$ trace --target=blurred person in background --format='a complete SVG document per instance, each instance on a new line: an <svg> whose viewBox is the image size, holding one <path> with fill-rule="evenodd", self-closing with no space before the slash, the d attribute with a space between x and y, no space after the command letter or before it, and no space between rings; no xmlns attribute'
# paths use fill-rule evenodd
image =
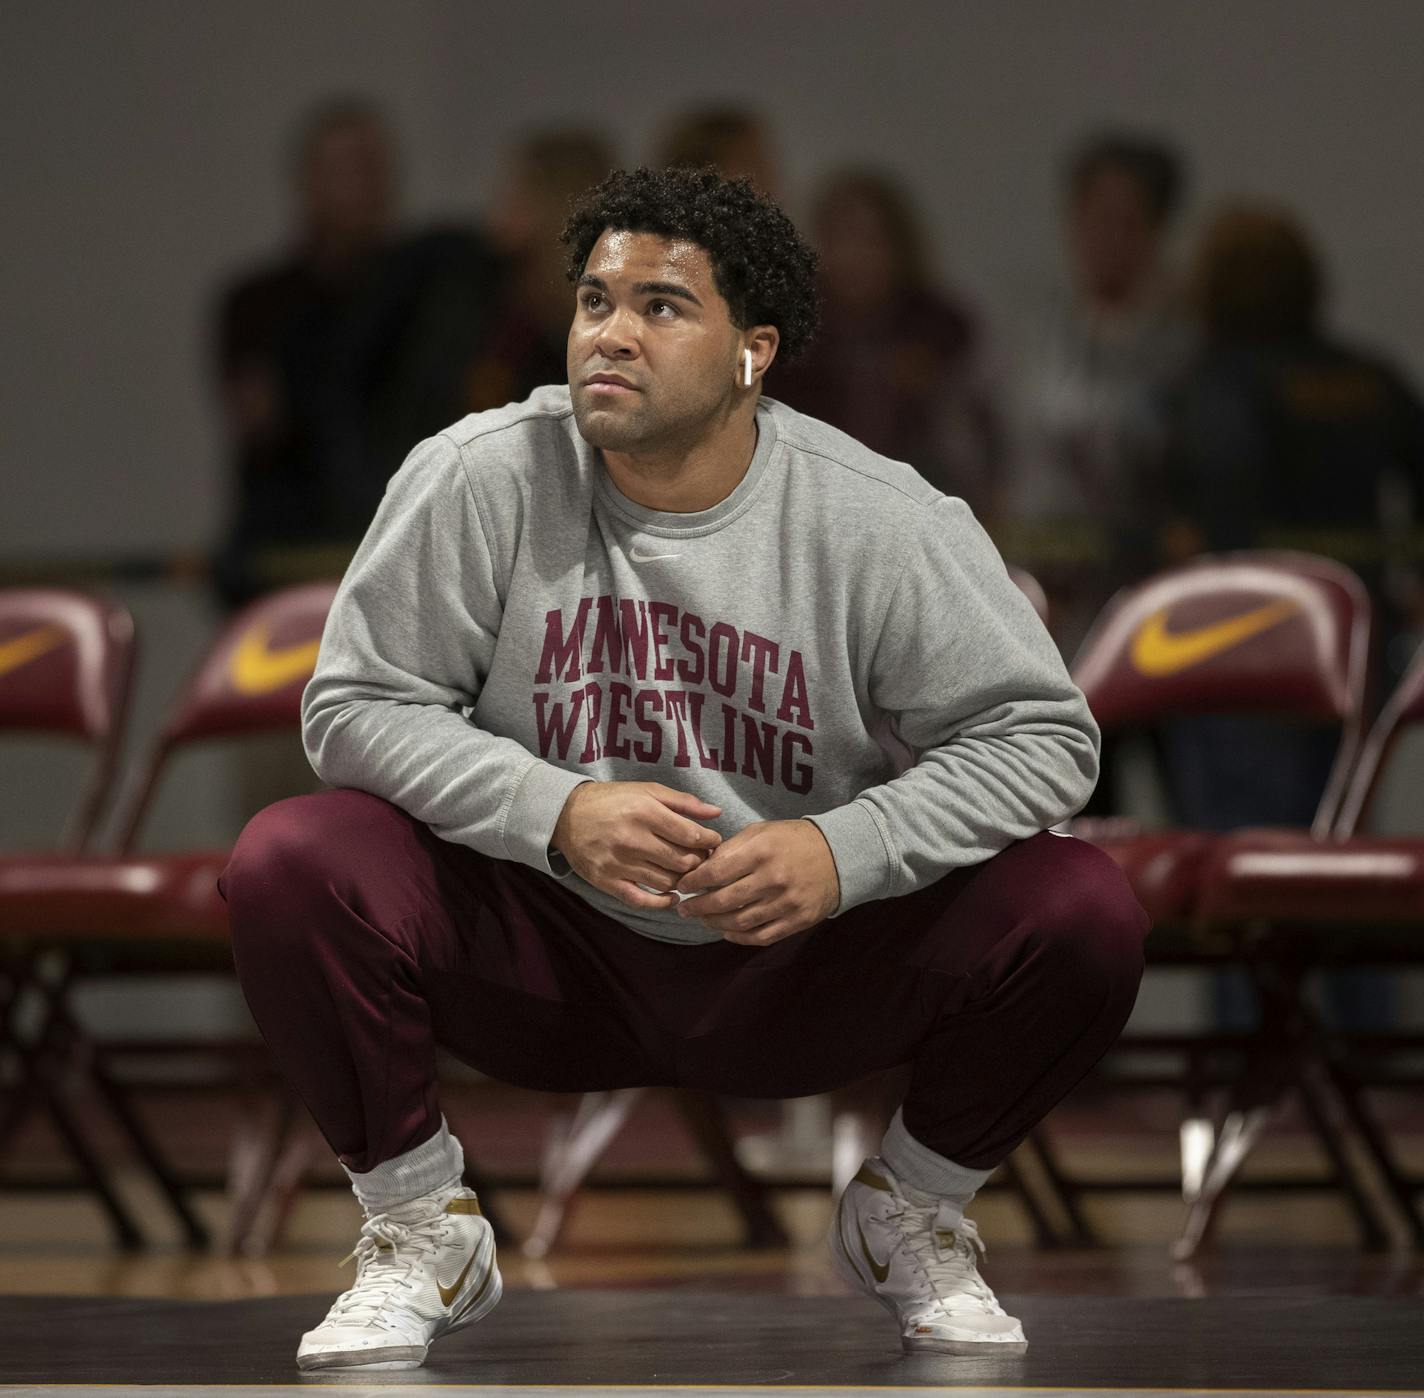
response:
<svg viewBox="0 0 1424 1398"><path fill-rule="evenodd" d="M465 408L478 412L525 399L536 387L559 380L565 371L568 312L568 292L558 234L568 216L572 200L602 179L616 161L611 143L599 132L575 128L540 132L529 137L511 154L503 186L487 224L492 242L504 263L503 290L487 339L467 370Z"/></svg>
<svg viewBox="0 0 1424 1398"><path fill-rule="evenodd" d="M344 98L322 104L303 123L295 163L297 228L291 249L223 290L217 328L217 370L232 463L232 502L211 575L220 605L231 610L284 583L341 575L411 441L423 438L463 413L463 372L488 323L497 266L479 236L457 227L399 235L396 226L396 159L392 137L382 113L365 99ZM310 789L316 783L295 734L280 733L246 743L233 770L232 795L239 821L286 795Z"/></svg>
<svg viewBox="0 0 1424 1398"><path fill-rule="evenodd" d="M1002 538L1005 555L1036 573L1048 593L1054 634L1065 654L1071 657L1103 604L1119 586L1152 570L1161 508L1162 391L1190 354L1190 333L1164 264L1163 243L1182 191L1182 162L1170 146L1133 134L1108 133L1094 137L1072 154L1068 163L1065 231L1071 283L1034 323L1016 369L1014 525Z"/></svg>
<svg viewBox="0 0 1424 1398"><path fill-rule="evenodd" d="M1370 591L1376 615L1376 699L1383 698L1414 651L1421 613L1418 576L1411 550L1424 470L1424 409L1396 368L1337 339L1322 325L1323 271L1310 237L1292 213L1264 204L1242 203L1222 210L1203 232L1195 264L1194 297L1203 335L1200 351L1170 397L1166 484L1172 517L1162 545L1170 562L1204 551L1286 548L1331 557L1358 572ZM1265 715L1199 715L1173 721L1164 734L1170 793L1179 821L1196 828L1227 830L1245 825L1309 826L1323 792L1338 742L1337 729L1292 727ZM1388 982L1374 975L1334 979L1331 999L1345 1027L1369 1027L1385 1016ZM1218 997L1223 1018L1238 1021L1247 1016L1238 997L1228 990Z"/></svg>
<svg viewBox="0 0 1424 1398"><path fill-rule="evenodd" d="M461 411L461 371L487 320L495 265L476 235L456 228L403 236L397 229L397 157L388 122L376 106L362 97L345 97L321 103L302 124L295 161L296 231L291 248L228 285L220 294L216 331L217 374L232 463L233 498L214 566L214 585L224 606L238 606L281 582L322 571L340 573L412 438L427 435Z"/></svg>
<svg viewBox="0 0 1424 1398"><path fill-rule="evenodd" d="M727 179L747 178L759 192L778 198L780 182L772 141L763 119L751 112L732 106L713 106L694 109L675 118L661 142L655 162L665 168L699 168L711 166Z"/></svg>
<svg viewBox="0 0 1424 1398"><path fill-rule="evenodd" d="M797 409L832 424L884 455L911 464L942 492L964 498L982 519L991 522L999 511L1004 438L990 386L982 328L972 309L934 284L924 228L906 193L888 176L873 170L848 170L835 175L823 187L812 211L813 236L821 260L822 332L801 359L774 372L769 390Z"/></svg>

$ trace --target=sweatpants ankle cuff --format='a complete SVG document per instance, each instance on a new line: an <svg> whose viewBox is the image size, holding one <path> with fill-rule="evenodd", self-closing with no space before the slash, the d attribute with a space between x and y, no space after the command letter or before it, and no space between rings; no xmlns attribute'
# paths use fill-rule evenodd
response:
<svg viewBox="0 0 1424 1398"><path fill-rule="evenodd" d="M904 1125L902 1111L897 1109L883 1140L880 1151L881 1157L899 1180L925 1193L951 1197L966 1205L991 1174L993 1170L970 1169L938 1154L911 1135Z"/></svg>
<svg viewBox="0 0 1424 1398"><path fill-rule="evenodd" d="M368 1214L379 1213L433 1191L453 1181L457 1185L463 1174L463 1152L459 1142L450 1133L443 1115L439 1131L424 1143L365 1172L355 1172L343 1166L352 1183L353 1191Z"/></svg>

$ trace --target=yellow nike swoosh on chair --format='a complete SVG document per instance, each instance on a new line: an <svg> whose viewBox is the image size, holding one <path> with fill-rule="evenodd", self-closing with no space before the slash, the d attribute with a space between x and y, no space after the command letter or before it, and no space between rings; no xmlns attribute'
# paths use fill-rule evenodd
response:
<svg viewBox="0 0 1424 1398"><path fill-rule="evenodd" d="M313 673L321 642L317 639L272 650L266 626L259 625L247 632L234 651L229 672L234 687L243 695L258 696L270 693L299 679L304 680Z"/></svg>
<svg viewBox="0 0 1424 1398"><path fill-rule="evenodd" d="M11 672L55 649L64 642L68 634L62 626L49 625L27 632L0 643L0 677Z"/></svg>
<svg viewBox="0 0 1424 1398"><path fill-rule="evenodd" d="M1130 655L1133 665L1140 673L1153 678L1165 677L1200 664L1276 626L1299 612L1299 603L1289 600L1279 600L1220 621L1176 633L1167 631L1168 608L1163 608L1145 620L1133 638Z"/></svg>

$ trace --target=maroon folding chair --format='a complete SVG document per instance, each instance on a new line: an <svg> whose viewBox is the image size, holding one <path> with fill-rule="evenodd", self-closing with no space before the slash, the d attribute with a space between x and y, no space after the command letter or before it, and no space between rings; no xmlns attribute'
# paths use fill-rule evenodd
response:
<svg viewBox="0 0 1424 1398"><path fill-rule="evenodd" d="M1331 828L1359 751L1366 703L1371 614L1367 592L1351 571L1327 560L1295 553L1242 553L1203 558L1125 589L1109 603L1075 658L1073 673L1105 733L1144 729L1181 714L1261 712L1294 722L1336 725L1340 734L1335 760L1312 825L1318 834ZM1128 822L1109 819L1074 821L1073 832L1098 844L1122 866L1155 924L1148 946L1151 965L1240 965L1241 944L1220 925L1196 917L1209 861L1220 837L1197 830L1142 831ZM1201 1114L1195 1102L1182 1127L1183 1194L1192 1207L1215 1177L1216 1163L1239 1144L1237 1119L1229 1112L1220 1128ZM1125 1036L1123 1047L1188 1052L1189 1097L1203 1093L1202 1054L1229 1044L1222 1035L1201 1035L1190 1041L1175 1037ZM1184 1236L1181 1253L1192 1250Z"/></svg>
<svg viewBox="0 0 1424 1398"><path fill-rule="evenodd" d="M208 1233L187 1202L186 1194L108 1066L125 1052L156 1052L158 1044L99 1045L84 1031L72 1003L76 983L94 976L231 968L225 906L215 888L227 858L227 849L156 853L138 852L135 844L171 755L193 743L298 728L301 692L312 671L335 584L319 583L284 589L254 602L225 625L178 697L152 751L141 765L115 819L119 832L114 853L40 856L0 864L0 923L42 956L48 970L32 982L45 1001L45 1019L33 1046L31 1070L14 1096L0 1134L2 1144L43 1087L66 1075L87 1081L104 1099L172 1208L192 1245L206 1246ZM109 1182L92 1142L75 1119L76 1137L71 1141L125 1248L143 1246L142 1232Z"/></svg>
<svg viewBox="0 0 1424 1398"><path fill-rule="evenodd" d="M1244 553L1207 557L1126 588L1111 600L1074 657L1073 675L1104 733L1144 729L1181 714L1264 713L1291 721L1339 725L1340 739L1334 764L1312 826L1322 833L1330 828L1359 749L1363 729L1372 613L1367 593L1352 572L1327 560L1294 553ZM1143 832L1113 819L1075 821L1074 832L1102 846L1120 863L1156 924L1181 924L1191 912L1211 839L1200 831Z"/></svg>
<svg viewBox="0 0 1424 1398"><path fill-rule="evenodd" d="M35 734L72 740L88 748L87 772L58 841L58 852L74 856L90 848L111 791L130 693L135 645L133 620L119 604L66 589L17 588L0 590L0 732ZM103 1172L57 1075L47 1071L40 1037L21 1028L21 1008L42 979L41 950L27 935L24 923L0 908L0 1074L7 1086L0 1122L0 1147L9 1141L32 1099L40 1101L84 1175L106 1205L112 1201ZM21 879L42 855L15 853L0 856L0 881Z"/></svg>
<svg viewBox="0 0 1424 1398"><path fill-rule="evenodd" d="M1303 991L1311 969L1424 965L1424 837L1364 834L1400 736L1424 720L1424 650L1422 646L1369 732L1330 831L1244 830L1220 838L1207 861L1196 917L1202 928L1231 930L1252 947L1251 964L1263 1011L1262 1042L1250 1077L1239 1083L1234 1104L1241 1144L1214 1163L1216 1173L1189 1216L1186 1241L1195 1246L1210 1233L1225 1189L1276 1110L1292 1093L1319 1128L1358 1217L1367 1245L1384 1246L1399 1227L1415 1247L1424 1247L1424 1217L1417 1198L1424 1181L1405 1174L1363 1095L1365 1085L1418 1086L1419 1074L1406 1061L1424 1050L1424 1039L1408 1033L1348 1033L1325 1026Z"/></svg>
<svg viewBox="0 0 1424 1398"><path fill-rule="evenodd" d="M112 785L131 685L134 651L134 626L129 612L116 603L66 589L14 588L0 590L0 731L34 733L76 740L90 749L89 772L58 843L62 851L77 852L89 848Z"/></svg>

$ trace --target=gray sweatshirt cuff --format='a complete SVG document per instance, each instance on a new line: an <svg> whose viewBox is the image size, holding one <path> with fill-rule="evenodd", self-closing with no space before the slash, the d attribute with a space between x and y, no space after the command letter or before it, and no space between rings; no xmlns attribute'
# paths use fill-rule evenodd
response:
<svg viewBox="0 0 1424 1398"><path fill-rule="evenodd" d="M510 858L556 877L568 877L568 864L557 853L553 857L557 864L551 864L549 847L553 832L568 796L574 788L592 779L585 775L568 771L536 759L528 769L516 788L503 823L502 837Z"/></svg>
<svg viewBox="0 0 1424 1398"><path fill-rule="evenodd" d="M886 843L875 815L867 805L854 801L826 812L805 817L821 830L832 852L840 885L840 902L833 916L837 916L862 903L887 896L893 867Z"/></svg>

